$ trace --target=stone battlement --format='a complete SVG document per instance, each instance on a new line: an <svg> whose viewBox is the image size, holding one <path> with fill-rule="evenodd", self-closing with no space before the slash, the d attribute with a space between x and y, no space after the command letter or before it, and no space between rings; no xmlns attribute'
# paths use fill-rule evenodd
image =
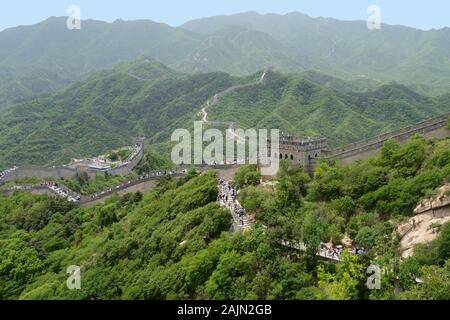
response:
<svg viewBox="0 0 450 320"><path fill-rule="evenodd" d="M405 141L417 133L429 136L434 136L438 138L446 137L450 135L450 131L446 127L450 114L450 113L445 113L445 114L423 121L414 125L397 130L372 137L368 139L359 141L334 150L328 158L339 160L343 160L365 154L371 151L376 150L381 148L388 139L395 139L400 142Z"/></svg>
<svg viewBox="0 0 450 320"><path fill-rule="evenodd" d="M279 146L279 153L273 152L272 157L282 160L288 160L294 163L303 166L308 173L312 173L316 162L322 156L326 156L328 153L328 143L326 138L322 137L300 137L284 135L280 137ZM272 141L268 140L270 146Z"/></svg>
<svg viewBox="0 0 450 320"><path fill-rule="evenodd" d="M24 179L30 177L41 178L39 179L47 178L62 179L60 178L70 179L75 177L79 173L86 173L89 177L93 177L99 173L107 173L113 175L119 175L126 176L130 174L135 166L140 162L144 154L144 138L138 138L132 153L121 165L115 168L109 168L105 169L88 166L81 166L73 167L65 165L59 166L48 167L32 165L28 165L14 168L14 170L6 170L4 175L0 178L0 183Z"/></svg>

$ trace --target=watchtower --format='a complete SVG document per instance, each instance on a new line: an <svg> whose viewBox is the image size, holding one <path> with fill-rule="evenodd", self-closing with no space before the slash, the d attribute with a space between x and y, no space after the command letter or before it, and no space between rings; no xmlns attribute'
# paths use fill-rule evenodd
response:
<svg viewBox="0 0 450 320"><path fill-rule="evenodd" d="M279 143L279 153L273 152L270 156L289 161L302 166L308 173L312 174L317 160L322 156L327 156L329 152L328 149L327 139L323 137L298 137L287 135L281 135ZM270 146L270 139L269 144Z"/></svg>

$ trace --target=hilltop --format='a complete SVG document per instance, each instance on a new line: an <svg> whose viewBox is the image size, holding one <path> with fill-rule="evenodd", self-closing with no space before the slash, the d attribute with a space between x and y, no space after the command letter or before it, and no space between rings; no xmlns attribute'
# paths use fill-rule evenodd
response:
<svg viewBox="0 0 450 320"><path fill-rule="evenodd" d="M342 21L325 18L313 18L297 12L284 15L249 13L226 16L219 16L190 21L178 28L149 20L124 21L119 19L111 23L92 20L83 21L81 30L67 30L65 17L52 17L34 25L11 28L0 32L0 71L5 75L0 81L0 108L11 100L15 101L35 95L53 93L69 83L83 79L98 70L105 70L122 61L150 57L178 71L190 73L226 72L236 76L250 75L269 66L273 66L280 71L297 73L307 70L315 70L348 80L367 81L397 81L429 93L444 93L450 86L450 62L449 58L450 29L424 31L401 26L383 25L381 30L367 30L365 21Z"/></svg>
<svg viewBox="0 0 450 320"><path fill-rule="evenodd" d="M110 70L100 71L49 96L30 99L10 106L3 111L0 120L0 146L3 151L0 156L0 167L25 164L61 164L77 158L101 154L133 142L136 137L145 135L148 144L167 144L173 131L178 128L191 129L195 120L201 120L201 110L214 95L236 85L255 83L261 77L262 71L247 77L234 77L224 72L192 74L178 72L150 58L142 58L134 61L120 63ZM219 99L218 103L208 109L209 120L230 121L245 129L250 127L279 129L285 133L307 135L322 135L329 138L332 147L409 125L445 112L450 111L449 95L434 97L423 96L398 83L357 83L310 71L297 74L286 74L275 71L268 71L263 83L232 90Z"/></svg>
<svg viewBox="0 0 450 320"><path fill-rule="evenodd" d="M260 128L276 128L287 134L312 136L321 135L329 138L330 144L334 147L407 126L450 110L450 105L446 96L434 98L423 96L400 84L391 82L377 86L370 85L364 89L351 82L345 81L315 72L308 72L297 74L285 74L278 72L269 72L263 84L236 90L222 97L217 104L209 110L209 120L217 120L235 122L238 127L247 128L253 127Z"/></svg>

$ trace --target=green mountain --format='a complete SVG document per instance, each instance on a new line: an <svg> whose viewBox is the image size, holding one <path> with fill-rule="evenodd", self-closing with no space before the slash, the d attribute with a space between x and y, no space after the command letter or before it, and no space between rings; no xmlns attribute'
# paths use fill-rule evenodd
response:
<svg viewBox="0 0 450 320"><path fill-rule="evenodd" d="M5 108L9 103L13 103L28 99L38 94L43 94L54 93L63 86L69 84L70 80L62 78L58 73L45 70L36 70L28 72L22 72L10 67L0 65L0 74L2 75L0 78L0 110Z"/></svg>
<svg viewBox="0 0 450 320"><path fill-rule="evenodd" d="M208 73L191 75L177 72L149 58L144 58L134 61L121 63L108 71L100 71L50 96L32 99L12 105L4 110L0 119L0 167L24 164L58 164L67 162L72 159L100 154L131 143L135 137L145 136L148 143L168 144L173 131L178 128L192 129L193 121L201 119L201 110L214 95L236 85L255 83L261 76L262 72L246 77L233 77L225 73ZM219 99L218 103L207 108L208 119L235 123L242 128L277 128L286 133L305 135L322 135L328 137L332 147L409 125L450 110L450 95L433 98L420 95L402 85L390 83L379 86L369 82L366 87L359 83L343 80L314 72L291 74L269 71L263 83L232 90ZM169 145L160 146L159 150L169 150Z"/></svg>
<svg viewBox="0 0 450 320"><path fill-rule="evenodd" d="M192 75L179 74L156 62L147 59L120 65L111 71L101 71L82 81L76 83L50 97L34 99L14 105L3 111L0 121L0 145L4 148L0 158L1 167L7 165L29 163L41 164L66 162L73 158L102 153L131 143L135 137L144 136L148 138L148 142L167 140L172 131L194 120L202 104L217 92L225 89L232 85L232 78L226 73L215 73Z"/></svg>
<svg viewBox="0 0 450 320"><path fill-rule="evenodd" d="M209 111L209 117L212 121L217 120L235 122L238 127L245 128L278 128L285 133L297 135L320 135L328 137L332 146L336 146L382 133L398 129L442 113L450 111L448 96L434 98L423 96L402 85L395 83L390 83L379 86L372 90L365 90L351 82L344 81L324 75L309 72L296 75L288 75L277 72L269 72L264 83L258 86L244 88L236 90L226 95L213 107Z"/></svg>
<svg viewBox="0 0 450 320"><path fill-rule="evenodd" d="M423 93L432 94L445 92L450 86L450 29L423 31L407 27L383 25L381 30L368 30L364 21L340 21L332 19L314 18L298 13L283 15L249 13L214 17L191 21L179 28L147 20L128 21L118 20L112 23L90 20L82 21L81 30L67 30L65 17L53 17L34 25L12 28L0 32L0 70L3 76L0 82L0 105L5 105L8 101L26 98L36 94L52 93L67 84L85 78L94 71L109 68L122 61L150 57L178 71L190 73L201 72L226 72L235 75L248 75L270 66L284 72L301 72L307 70L317 70L323 73L355 81L396 81L406 84Z"/></svg>
<svg viewBox="0 0 450 320"><path fill-rule="evenodd" d="M54 78L51 84L60 88L68 81L73 82L96 70L109 68L120 61L134 59L151 53L151 56L163 62L168 63L179 60L191 53L202 37L188 31L163 24L144 20L126 22L121 20L111 23L89 20L83 21L81 30L67 30L65 17L53 17L35 25L12 28L0 32L0 68L7 66L13 68L15 77L20 77L24 75L38 73L44 70L50 73L54 73L59 76ZM35 93L51 92L45 88L38 88L33 84L25 88Z"/></svg>
<svg viewBox="0 0 450 320"><path fill-rule="evenodd" d="M272 66L278 69L285 70L289 70L302 71L312 67L308 57L297 52L292 52L288 45L283 45L266 33L239 26L228 26L224 28L206 36L193 53L178 63L169 64L175 69L190 72L200 72L223 71L236 75L244 75L253 73L268 66Z"/></svg>
<svg viewBox="0 0 450 320"><path fill-rule="evenodd" d="M450 222L434 223L429 226L437 236L430 242L416 245L411 257L401 259L402 248L396 226L412 216L412 210L418 202L448 180L450 169L450 144L448 139L437 143L416 136L403 146L390 142L385 145L383 155L345 167L325 162L319 164L312 180L302 169L283 162L273 188L259 185L259 179L242 179L239 200L245 208L255 216L256 222L248 232L230 232L232 220L229 210L220 207L216 200L218 195L217 178L213 171L198 175L194 173L178 180L169 176L161 177L153 190L143 194L139 192L109 198L106 202L82 209L60 198L17 191L9 198L0 192L0 300L95 300L190 299L233 300L237 299L286 300L450 300ZM338 262L317 257L319 243L343 244L344 235L351 237L356 248L364 248L364 254L352 254L345 246ZM380 289L368 290L366 269L371 265L383 266L390 273L380 276ZM68 266L80 266L81 284L79 290L68 290ZM282 245L282 240L305 243L305 251ZM241 178L256 172L252 166L244 166L235 176Z"/></svg>
<svg viewBox="0 0 450 320"><path fill-rule="evenodd" d="M343 21L327 18L313 18L297 12L290 13L285 15L269 14L262 15L254 12L250 12L227 16L219 16L191 21L182 26L185 29L206 35L215 33L229 26L238 26L248 28L268 34L282 44L291 48L291 52L300 53L309 58L309 66L325 73L345 77L362 77L386 80L395 80L407 84L416 83L448 88L448 70L450 66L450 28L426 31L400 26L392 26L383 24L381 30L368 30L365 21Z"/></svg>

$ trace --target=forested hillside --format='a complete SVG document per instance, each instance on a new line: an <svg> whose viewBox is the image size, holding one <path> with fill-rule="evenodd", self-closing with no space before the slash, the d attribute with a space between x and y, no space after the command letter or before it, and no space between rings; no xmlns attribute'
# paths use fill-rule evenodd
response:
<svg viewBox="0 0 450 320"><path fill-rule="evenodd" d="M1 112L0 123L0 168L26 164L63 164L73 159L101 154L132 143L137 136L145 136L147 144L164 144L161 150L168 155L170 136L176 128L192 129L194 120L201 120L201 110L214 95L238 84L251 84L261 77L262 71L247 77L233 77L225 73L208 73L192 75L177 72L149 58L143 58L135 61L121 63L110 70L97 72L85 80L73 84L53 95L13 104ZM402 85L395 83L378 85L372 82L355 83L315 72L308 72L297 74L284 74L277 71L268 71L263 82L232 91L220 98L217 104L207 107L208 119L234 123L240 128L273 128L289 134L314 136L321 135L329 138L330 146L334 147L380 133L407 126L450 110L450 95L435 97L423 96Z"/></svg>
<svg viewBox="0 0 450 320"><path fill-rule="evenodd" d="M327 137L333 147L372 136L382 132L388 132L420 121L442 113L450 111L450 105L447 96L432 98L420 95L404 86L396 83L388 83L369 90L365 90L351 82L344 81L316 73L307 72L295 75L288 75L277 72L270 72L266 77L264 84L236 90L222 97L217 105L209 109L209 119L235 122L238 127L277 128L288 134L313 136L320 135Z"/></svg>
<svg viewBox="0 0 450 320"><path fill-rule="evenodd" d="M302 59L303 65L307 65L309 69L317 70L340 77L363 79L393 80L408 84L421 84L430 88L448 88L449 78L446 70L450 66L449 53L450 28L426 31L400 26L392 26L383 24L380 30L369 30L366 25L365 17L363 15L360 21L341 21L330 18L313 18L299 12L293 12L285 15L271 14L259 14L255 12L248 12L234 15L212 17L194 20L186 23L182 27L188 30L206 35L213 35L231 26L251 29L267 34L276 40L279 44L289 47L289 52L300 54L307 59ZM287 71L293 70L298 71L298 66L292 65Z"/></svg>
<svg viewBox="0 0 450 320"><path fill-rule="evenodd" d="M300 169L283 162L274 187L258 185L258 180L250 179L253 167L245 167L235 176L235 184L241 187L240 199L249 212L256 214L257 223L252 231L241 233L230 233L231 214L217 205L217 178L210 172L198 176L193 173L178 181L163 176L154 190L144 195L137 193L109 199L106 203L89 208L78 208L60 199L31 195L21 191L8 198L0 194L0 299L7 299L248 299L449 299L450 243L450 224L439 226L439 236L430 243L417 247L412 257L401 261L395 224L412 215L412 209L423 197L448 180L450 172L450 141L426 140L417 135L402 147L390 140L384 147L381 156L347 167L325 162L319 165L312 180ZM366 248L365 255L344 255L339 263L319 259L315 254L320 241L340 243L345 233L350 236L357 246ZM371 290L366 287L366 269L371 262L383 267L381 290ZM81 265L81 290L68 290L66 268L71 265ZM307 250L303 252L280 245L281 239L307 242Z"/></svg>
<svg viewBox="0 0 450 320"><path fill-rule="evenodd" d="M35 99L15 105L3 111L0 121L0 144L3 149L0 159L0 167L26 163L41 164L60 164L76 158L101 154L132 143L134 138L145 135L148 143L159 141L167 141L174 129L185 126L195 119L200 107L208 98L232 85L232 78L224 73L216 73L193 75L179 74L152 60L143 59L138 62L121 64L113 70L100 72L63 90L51 97Z"/></svg>
<svg viewBox="0 0 450 320"><path fill-rule="evenodd" d="M122 61L148 56L179 71L191 73L202 72L225 72L240 76L252 74L271 65L284 72L301 72L307 70L316 70L339 77L367 81L398 81L429 93L443 93L449 89L450 72L449 47L450 32L448 28L426 31L406 27L383 25L381 30L368 30L365 21L343 21L321 18L312 18L297 12L284 15L269 14L265 15L250 12L235 15L213 17L191 21L178 28L148 20L124 21L119 19L111 23L92 20L83 20L81 30L67 30L65 17L52 17L34 25L11 28L0 32L0 93L7 94L0 97L0 106L10 100L22 99L38 94L51 93L67 84L84 78L95 71L109 68Z"/></svg>

